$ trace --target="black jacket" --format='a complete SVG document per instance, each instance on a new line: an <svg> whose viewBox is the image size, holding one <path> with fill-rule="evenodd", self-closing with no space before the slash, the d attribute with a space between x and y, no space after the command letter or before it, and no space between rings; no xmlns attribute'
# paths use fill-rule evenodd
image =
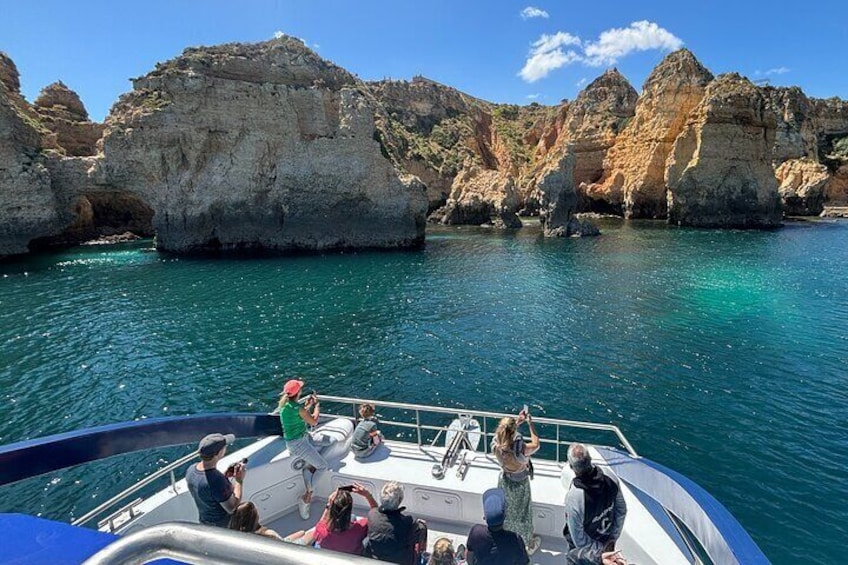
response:
<svg viewBox="0 0 848 565"><path fill-rule="evenodd" d="M368 552L374 558L402 565L406 565L412 563L415 557L414 548L415 541L414 528L415 521L413 517L403 513L404 507L389 512L380 507L370 509L368 513Z"/></svg>

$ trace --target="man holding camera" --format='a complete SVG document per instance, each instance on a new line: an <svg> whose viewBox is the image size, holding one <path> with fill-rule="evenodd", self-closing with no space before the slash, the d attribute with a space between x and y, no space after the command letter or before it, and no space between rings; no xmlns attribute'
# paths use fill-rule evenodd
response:
<svg viewBox="0 0 848 565"><path fill-rule="evenodd" d="M186 482L197 507L201 524L227 528L231 515L240 503L242 496L242 484L246 474L246 463L242 462L236 464L224 474L217 469L218 462L225 456L227 448L234 440L234 435L216 433L205 436L198 445L198 452L201 458L200 462L189 467L186 472ZM231 475L233 482L228 479Z"/></svg>

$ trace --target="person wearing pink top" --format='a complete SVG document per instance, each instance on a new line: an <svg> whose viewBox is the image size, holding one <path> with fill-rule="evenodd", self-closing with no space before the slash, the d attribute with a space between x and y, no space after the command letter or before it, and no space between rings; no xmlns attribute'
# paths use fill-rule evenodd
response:
<svg viewBox="0 0 848 565"><path fill-rule="evenodd" d="M364 497L372 509L378 506L372 494L362 485L355 484L350 487L343 487L334 491L329 498L323 514L315 527L313 535L314 542L322 548L361 556L363 549L363 541L367 534L367 518L363 517L352 521L352 509L353 505L352 492Z"/></svg>

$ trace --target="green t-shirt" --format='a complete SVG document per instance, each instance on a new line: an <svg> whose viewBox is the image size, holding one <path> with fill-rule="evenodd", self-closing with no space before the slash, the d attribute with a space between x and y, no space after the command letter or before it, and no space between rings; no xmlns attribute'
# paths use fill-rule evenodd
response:
<svg viewBox="0 0 848 565"><path fill-rule="evenodd" d="M304 436L307 430L306 422L301 417L299 413L301 406L298 402L288 401L280 411L280 418L285 440L294 440L299 439Z"/></svg>

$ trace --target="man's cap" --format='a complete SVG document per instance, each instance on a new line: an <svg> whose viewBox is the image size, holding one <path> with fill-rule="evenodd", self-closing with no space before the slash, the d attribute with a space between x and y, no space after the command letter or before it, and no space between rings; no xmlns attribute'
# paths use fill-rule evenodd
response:
<svg viewBox="0 0 848 565"><path fill-rule="evenodd" d="M499 488L492 488L485 491L482 496L484 515L486 522L489 527L495 527L503 525L505 517L506 503L505 494L503 490Z"/></svg>
<svg viewBox="0 0 848 565"><path fill-rule="evenodd" d="M283 393L286 395L293 396L299 393L303 386L304 382L300 380L293 379L286 382L283 389Z"/></svg>
<svg viewBox="0 0 848 565"><path fill-rule="evenodd" d="M198 453L202 456L211 457L215 455L224 447L233 443L236 437L232 434L226 434L214 433L206 436L199 442L198 449Z"/></svg>

